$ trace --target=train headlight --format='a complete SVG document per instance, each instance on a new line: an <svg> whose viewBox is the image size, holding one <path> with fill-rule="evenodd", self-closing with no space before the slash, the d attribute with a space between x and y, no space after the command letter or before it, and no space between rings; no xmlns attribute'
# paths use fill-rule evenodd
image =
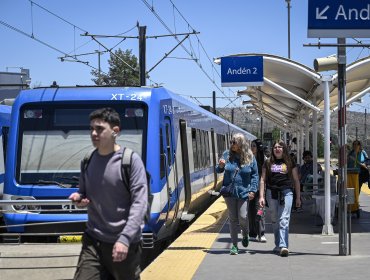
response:
<svg viewBox="0 0 370 280"><path fill-rule="evenodd" d="M26 211L27 207L26 205L22 205L16 204L17 205L13 205L14 210L19 211ZM24 200L21 198L16 198L15 200L19 201L20 200Z"/></svg>
<svg viewBox="0 0 370 280"><path fill-rule="evenodd" d="M24 212L39 213L41 210L41 206L32 204L33 205L27 205L26 203L24 204L13 204L12 206L15 211L20 212ZM11 199L14 200L18 201L27 200L36 200L34 197L30 196L12 196Z"/></svg>

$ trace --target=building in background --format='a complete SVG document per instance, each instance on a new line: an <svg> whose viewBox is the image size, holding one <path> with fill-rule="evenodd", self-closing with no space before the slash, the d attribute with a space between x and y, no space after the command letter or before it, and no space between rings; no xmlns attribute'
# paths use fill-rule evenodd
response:
<svg viewBox="0 0 370 280"><path fill-rule="evenodd" d="M22 89L26 89L29 88L31 81L30 75L30 71L29 69L25 69L21 67L7 67L7 71L5 72L0 72L0 101L4 100L5 99L10 99L15 98ZM20 70L20 72L9 72L8 69L10 68L16 68Z"/></svg>

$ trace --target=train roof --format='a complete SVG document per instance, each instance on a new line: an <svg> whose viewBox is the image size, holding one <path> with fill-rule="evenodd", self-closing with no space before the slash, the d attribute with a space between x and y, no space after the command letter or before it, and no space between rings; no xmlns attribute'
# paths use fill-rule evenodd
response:
<svg viewBox="0 0 370 280"><path fill-rule="evenodd" d="M256 139L256 137L252 134L235 125L228 121L197 105L192 102L173 92L165 88L161 88L161 89L166 91L172 99L176 100L186 105L194 110L202 113L203 115L211 117L221 122L229 125L231 131L236 131L241 132L242 130L244 134L248 136L248 139Z"/></svg>
<svg viewBox="0 0 370 280"><path fill-rule="evenodd" d="M36 102L40 101L47 102L54 101L77 100L125 100L129 101L131 100L142 101L148 103L151 98L156 98L160 100L169 98L187 106L193 110L198 112L206 116L211 117L216 120L229 125L231 131L241 131L248 136L249 139L253 139L256 137L248 132L199 106L175 93L163 87L111 87L89 86L84 87L50 87L24 90L19 94L15 102L16 107L19 103Z"/></svg>

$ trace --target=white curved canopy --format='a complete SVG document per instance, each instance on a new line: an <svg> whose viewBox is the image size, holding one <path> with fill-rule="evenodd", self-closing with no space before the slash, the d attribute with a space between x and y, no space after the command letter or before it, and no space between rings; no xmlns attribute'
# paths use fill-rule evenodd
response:
<svg viewBox="0 0 370 280"><path fill-rule="evenodd" d="M263 56L264 78L264 86L249 87L238 92L239 95L246 95L250 97L254 108L264 116L283 128L287 129L302 125L302 117L308 114L311 115L313 111L322 112L324 107L324 98L322 82L323 76L319 73L310 68L299 63L286 58L267 54L262 54L253 53L249 54L238 54L232 56ZM370 58L364 58L347 66L346 76L347 85L346 89L347 105L357 100L367 93L370 89ZM337 73L330 78L330 108L335 110L338 104Z"/></svg>

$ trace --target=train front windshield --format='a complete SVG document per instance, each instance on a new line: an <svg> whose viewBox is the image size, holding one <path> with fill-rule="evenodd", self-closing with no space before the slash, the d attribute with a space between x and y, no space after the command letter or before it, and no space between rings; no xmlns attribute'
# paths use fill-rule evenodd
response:
<svg viewBox="0 0 370 280"><path fill-rule="evenodd" d="M90 127L89 114L98 108L102 108L102 105L91 105L59 104L53 103L48 105L42 104L29 104L22 107L19 118L20 127L18 137L19 135L17 166L17 183L22 184L49 185L54 184L64 187L72 187L77 185L80 171L80 163L88 151L93 148L90 138ZM147 122L147 111L146 106L142 103L128 103L113 106L111 103L105 107L113 107L119 114L121 118L121 131L120 135L117 139L117 143L122 146L130 148L139 154L145 162L145 145Z"/></svg>

